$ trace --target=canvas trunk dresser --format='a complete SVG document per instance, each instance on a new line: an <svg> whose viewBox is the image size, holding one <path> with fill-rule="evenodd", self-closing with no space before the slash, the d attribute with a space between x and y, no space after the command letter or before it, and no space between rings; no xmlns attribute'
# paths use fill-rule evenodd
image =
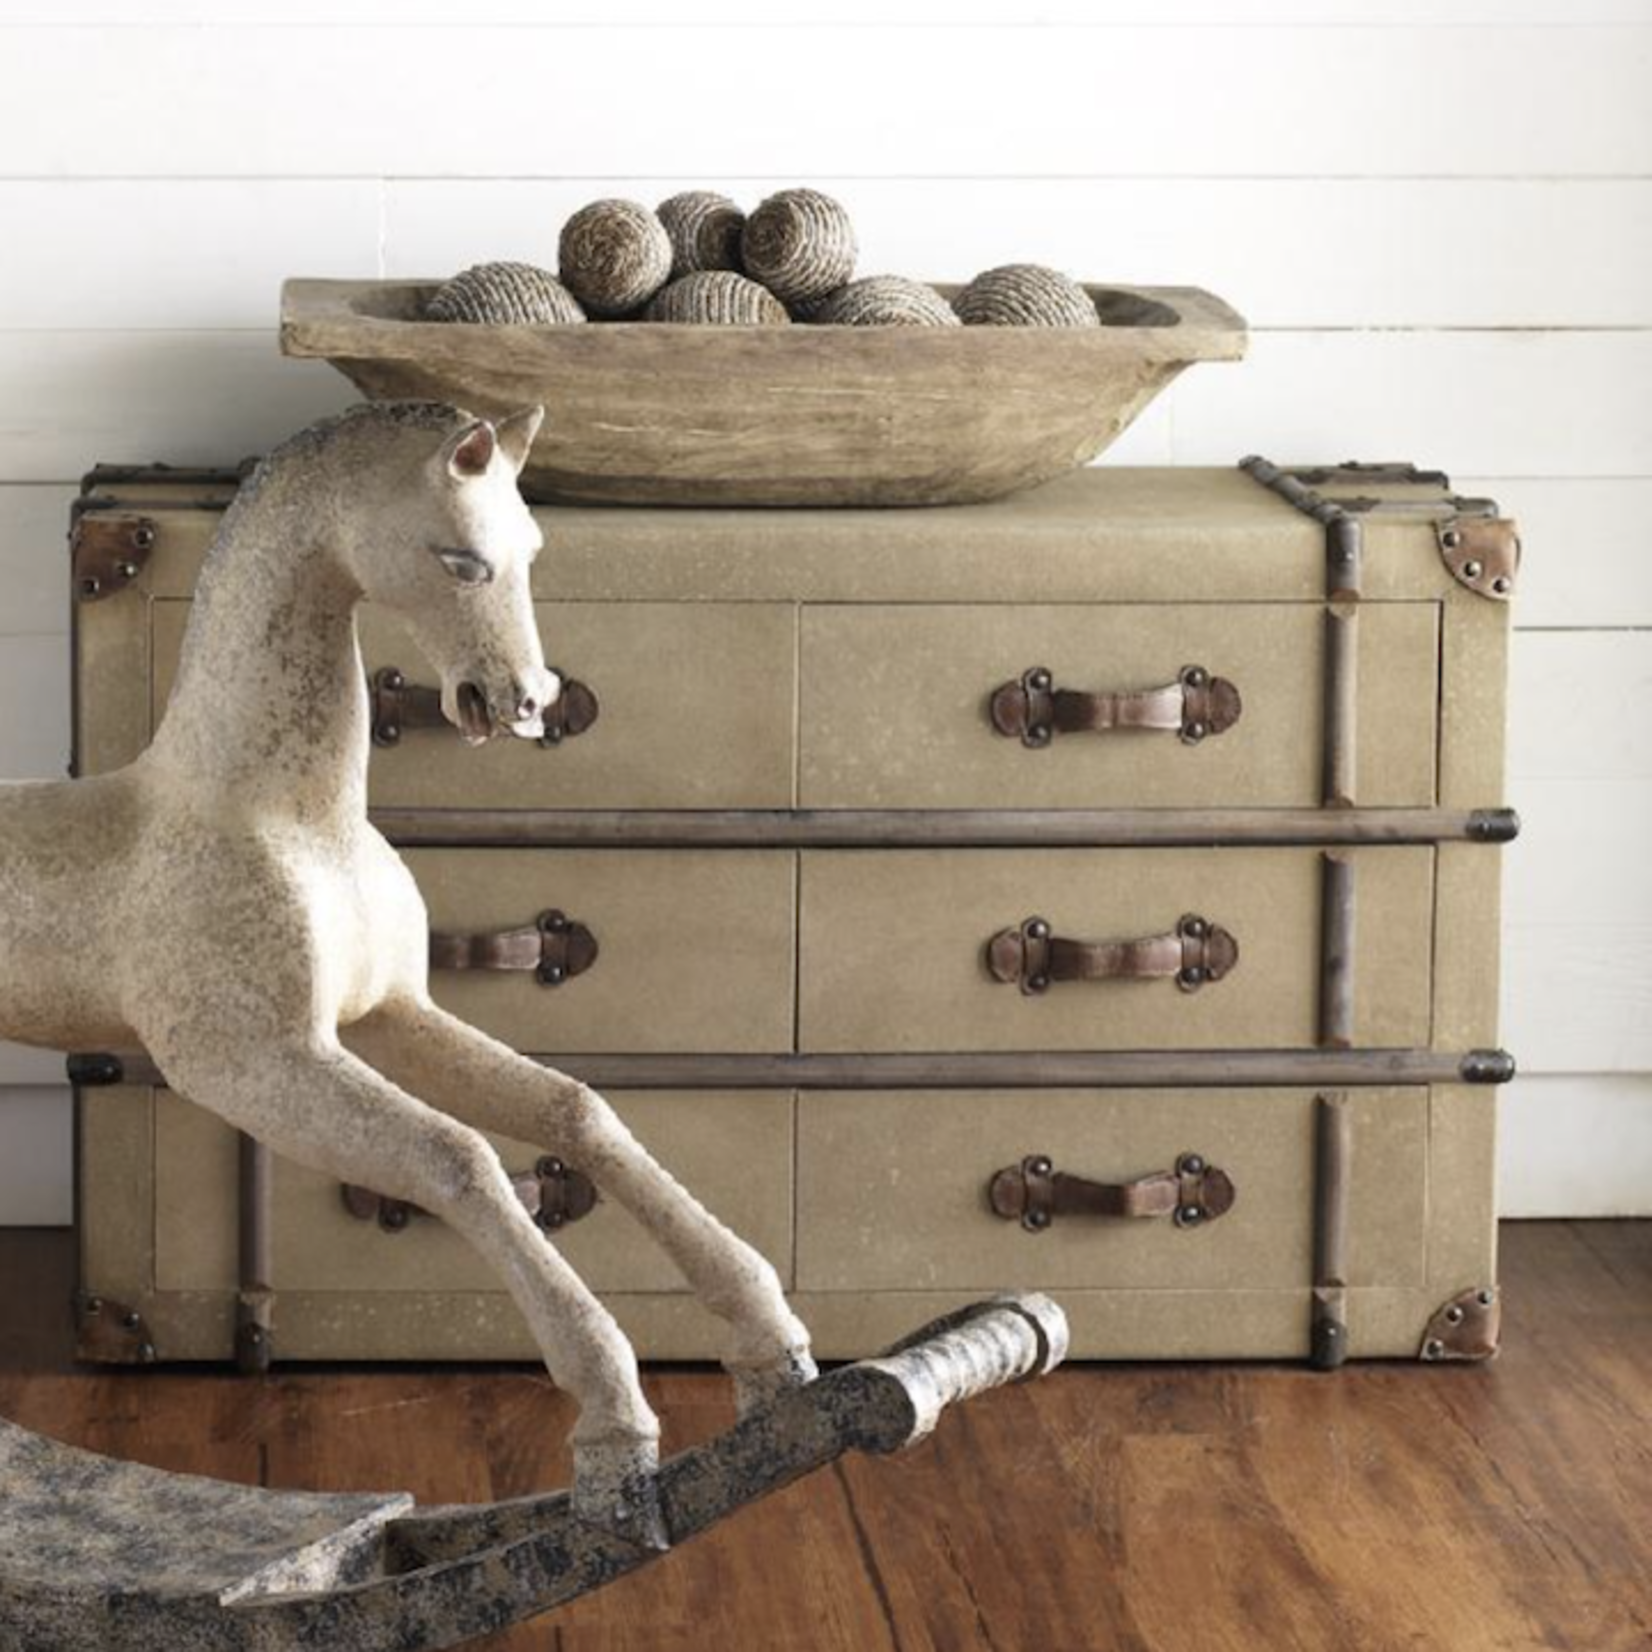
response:
<svg viewBox="0 0 1652 1652"><path fill-rule="evenodd" d="M1497 509L1408 464L1283 468L1256 458L1229 469L1089 469L994 505L883 511L539 507L547 545L533 573L547 655L568 683L545 740L468 749L438 715L432 675L392 618L365 609L360 630L374 723L371 805L429 900L436 997L489 1031L598 1085L662 1161L775 1263L827 1358L870 1354L911 1325L1000 1288L1045 1288L1066 1308L1076 1357L1481 1358L1495 1348L1494 1086L1513 1071L1497 1044L1500 845L1516 830L1502 797L1507 623L1519 541ZM424 1213L281 1161L164 1088L140 1051L76 1056L81 1354L106 1361L534 1358L526 1326L465 1243ZM74 520L76 772L93 775L132 760L162 717L199 568L240 473L100 467L88 477ZM625 1214L534 1144L496 1141L525 1201L649 1358L709 1357L717 1327Z"/></svg>

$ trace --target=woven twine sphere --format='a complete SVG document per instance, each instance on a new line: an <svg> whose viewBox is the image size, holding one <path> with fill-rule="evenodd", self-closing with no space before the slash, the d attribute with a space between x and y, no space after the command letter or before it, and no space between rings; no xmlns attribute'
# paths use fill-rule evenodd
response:
<svg viewBox="0 0 1652 1652"><path fill-rule="evenodd" d="M739 271L741 267L740 242L746 219L738 205L726 196L710 191L687 191L669 197L656 208L656 215L668 234L673 254L671 272L673 278L699 271Z"/></svg>
<svg viewBox="0 0 1652 1652"><path fill-rule="evenodd" d="M587 316L577 300L553 274L536 266L513 262L489 262L470 267L443 284L428 300L423 314L434 321L500 324L563 324L584 322Z"/></svg>
<svg viewBox="0 0 1652 1652"><path fill-rule="evenodd" d="M591 313L600 316L620 316L641 308L664 284L671 274L672 243L662 223L648 208L630 200L606 199L589 204L570 217L560 233L559 270L562 281Z"/></svg>
<svg viewBox="0 0 1652 1652"><path fill-rule="evenodd" d="M976 276L953 300L954 309L966 325L991 325L1068 327L1093 327L1101 325L1093 300L1080 284L1056 270L1032 264L1014 264L991 269Z"/></svg>
<svg viewBox="0 0 1652 1652"><path fill-rule="evenodd" d="M742 235L741 254L745 271L795 310L814 305L851 279L858 251L853 226L845 209L835 199L811 189L785 190L767 198L748 218Z"/></svg>
<svg viewBox="0 0 1652 1652"><path fill-rule="evenodd" d="M959 326L960 319L940 293L923 283L901 276L872 276L855 280L836 290L812 310L809 319L815 324L875 326Z"/></svg>
<svg viewBox="0 0 1652 1652"><path fill-rule="evenodd" d="M791 318L785 307L768 289L730 270L692 272L668 284L653 298L644 313L644 319L651 322L739 325L789 325Z"/></svg>

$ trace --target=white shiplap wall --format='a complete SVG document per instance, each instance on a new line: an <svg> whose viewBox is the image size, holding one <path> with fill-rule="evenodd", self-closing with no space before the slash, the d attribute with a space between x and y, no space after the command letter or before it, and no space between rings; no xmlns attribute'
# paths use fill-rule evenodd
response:
<svg viewBox="0 0 1652 1652"><path fill-rule="evenodd" d="M1639 842L1652 798L1650 517L1652 478L1652 0L1170 0L1130 6L842 0L801 13L757 0L722 0L691 26L661 0L618 0L580 12L525 0L162 0L0 0L0 777L58 774L67 748L63 530L72 482L94 459L233 461L349 398L328 368L279 358L272 323L284 274L439 274L486 255L551 260L560 219L596 194L657 197L694 182L753 200L779 184L811 181L844 197L858 217L867 267L954 279L1010 257L1036 257L1094 279L1203 283L1237 303L1256 329L1246 366L1194 370L1113 451L1121 463L1229 463L1252 449L1294 459L1404 456L1439 465L1523 518L1528 556L1515 659L1511 793L1528 826L1507 860L1506 1034L1526 1073L1505 1096L1502 1169L1506 1209L1531 1215L1652 1209L1652 861ZM55 1059L0 1049L0 1223L68 1219L68 1130Z"/></svg>

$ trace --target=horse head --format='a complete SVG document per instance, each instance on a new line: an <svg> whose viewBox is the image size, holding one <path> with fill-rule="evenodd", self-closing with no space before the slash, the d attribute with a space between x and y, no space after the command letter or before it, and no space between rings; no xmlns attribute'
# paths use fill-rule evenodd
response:
<svg viewBox="0 0 1652 1652"><path fill-rule="evenodd" d="M542 735L544 710L561 694L560 679L546 666L531 599L530 568L543 542L540 531L516 484L544 414L536 405L494 422L466 414L374 500L369 529L355 536L348 555L363 596L403 618L421 652L440 674L443 713L469 743L480 744L504 730L528 739Z"/></svg>

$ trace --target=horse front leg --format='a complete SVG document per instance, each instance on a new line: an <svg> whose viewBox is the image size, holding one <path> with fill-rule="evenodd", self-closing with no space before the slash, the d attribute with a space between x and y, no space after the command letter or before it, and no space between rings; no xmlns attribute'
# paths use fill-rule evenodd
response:
<svg viewBox="0 0 1652 1652"><path fill-rule="evenodd" d="M643 1148L607 1102L587 1085L529 1059L429 1002L403 998L391 1001L345 1031L346 1041L380 1072L470 1124L544 1148L572 1164L637 1219L673 1261L699 1299L731 1328L723 1364L734 1377L742 1414L786 1387L800 1385L816 1375L806 1328L790 1308L773 1265L716 1218Z"/></svg>
<svg viewBox="0 0 1652 1652"><path fill-rule="evenodd" d="M170 1031L150 1039L150 1047L171 1087L293 1160L339 1179L421 1205L461 1233L496 1271L526 1319L554 1382L574 1397L580 1412L573 1434L575 1509L587 1518L647 1546L666 1546L651 1479L658 1463L658 1423L641 1390L634 1352L613 1318L525 1212L495 1151L480 1133L414 1096L341 1046L296 1041L280 1043L234 1042Z"/></svg>

